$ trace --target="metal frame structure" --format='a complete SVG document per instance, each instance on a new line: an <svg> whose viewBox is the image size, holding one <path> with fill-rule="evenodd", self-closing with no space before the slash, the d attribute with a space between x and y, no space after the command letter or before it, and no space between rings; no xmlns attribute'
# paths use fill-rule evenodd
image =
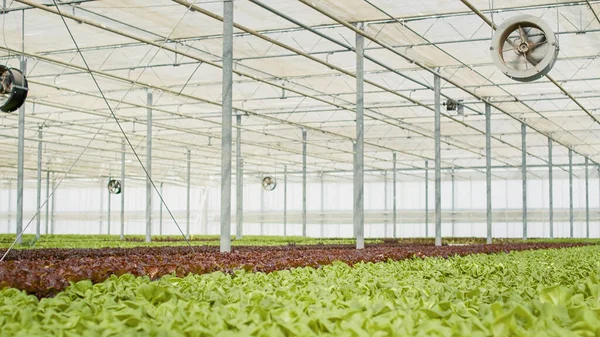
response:
<svg viewBox="0 0 600 337"><path fill-rule="evenodd" d="M236 238L242 239L244 180L268 170L284 172L284 233L288 235L287 179L302 175L302 235L306 237L309 220L307 185L326 173L328 177L352 175L354 235L359 249L364 247L365 206L364 181L382 180L382 172L393 171L393 200L391 221L395 238L398 224L396 184L404 179L425 179L425 235L429 235L429 161L434 161L435 244L442 245L442 179L469 180L471 171L486 177L486 242L492 241L492 179L502 179L506 173L521 169L523 240L528 232L527 179L546 179L538 168L548 168L550 237L554 237L553 173L570 175L570 237L574 236L575 211L573 204L573 167L585 167L586 193L586 235L590 236L589 165L597 166L600 161L599 119L600 63L599 59L600 1L541 1L512 7L478 8L467 0L454 4L436 0L417 11L404 6L402 1L384 6L370 0L339 8L335 0L292 0L276 3L253 0L239 4L228 1L197 4L182 0L165 1L163 11L142 5L137 10L146 14L130 21L132 9L117 4L111 7L87 0L60 4L61 11L36 0L17 0L3 11L7 18L21 20L18 26L7 25L5 35L20 36L20 46L0 45L0 55L7 64L18 65L28 76L32 93L18 114L0 116L6 131L0 133L0 180L16 180L16 228L18 232L30 220L23 217L24 181L37 181L37 209L44 206L41 190L42 171L46 172L47 195L54 210L54 194L49 192L51 171L58 182L65 174L70 178L98 178L117 175L111 168L120 167L124 193L125 179L146 179L146 242L152 239L152 200L157 192L151 181L172 182L171 176L187 175L186 237L190 236L190 188L209 185L212 178L220 181L220 213L221 252L231 251L232 135L236 128ZM521 12L546 19L556 30L562 48L553 71L536 82L522 85L495 73L487 48L496 25ZM78 36L95 33L99 37L82 45L80 50L89 55L90 69L82 66L68 36L59 33L56 42L48 44L43 21L57 31L63 30L61 14ZM145 140L145 176L136 161L126 162L121 124L136 152ZM443 100L462 100L466 113L462 117L444 109ZM161 29L147 23L142 17L161 16L167 24ZM117 122L104 122L111 112L100 102L104 96L114 109ZM89 85L89 72L100 78L102 93ZM125 195L121 196L121 239L125 231ZM56 230L46 203L46 229ZM38 146L38 157L27 155L34 141ZM35 225L37 236L41 235L39 214ZM573 45L590 45L587 49L567 48ZM162 199L159 222L162 234Z"/></svg>

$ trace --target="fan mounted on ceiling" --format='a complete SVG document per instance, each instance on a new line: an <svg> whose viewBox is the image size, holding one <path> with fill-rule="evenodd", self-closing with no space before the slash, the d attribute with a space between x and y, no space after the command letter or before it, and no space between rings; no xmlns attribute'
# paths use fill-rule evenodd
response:
<svg viewBox="0 0 600 337"><path fill-rule="evenodd" d="M520 15L507 20L497 28L496 32L492 39L492 44L490 48L492 58L497 67L507 76L514 80L522 82L529 82L534 81L546 75L552 68L557 58L559 49L558 43L552 30L548 24L536 16L528 15Z"/></svg>
<svg viewBox="0 0 600 337"><path fill-rule="evenodd" d="M109 193L114 194L120 194L122 190L122 186L120 181L115 179L110 179L108 184L107 186Z"/></svg>
<svg viewBox="0 0 600 337"><path fill-rule="evenodd" d="M23 105L26 99L28 92L28 83L24 75L20 70L0 65L0 110L4 112L13 112Z"/></svg>
<svg viewBox="0 0 600 337"><path fill-rule="evenodd" d="M264 190L268 191L272 191L276 188L277 184L276 180L274 177L270 176L267 176L262 179L262 186Z"/></svg>

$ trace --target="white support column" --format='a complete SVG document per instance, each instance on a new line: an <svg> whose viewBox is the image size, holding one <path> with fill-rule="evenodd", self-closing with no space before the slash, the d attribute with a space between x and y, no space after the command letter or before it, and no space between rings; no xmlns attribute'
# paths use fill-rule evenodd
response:
<svg viewBox="0 0 600 337"><path fill-rule="evenodd" d="M429 237L429 229L428 225L429 219L429 206L428 202L429 184L429 176L428 169L429 167L427 159L425 162L425 237Z"/></svg>
<svg viewBox="0 0 600 337"><path fill-rule="evenodd" d="M385 213L384 220L384 235L386 238L389 237L388 222L388 213L387 215L388 207L388 186L387 175L387 171L384 171L384 215Z"/></svg>
<svg viewBox="0 0 600 337"><path fill-rule="evenodd" d="M284 165L284 195L283 200L284 198L284 202L283 209L284 207L283 222L284 236L287 236L287 165Z"/></svg>
<svg viewBox="0 0 600 337"><path fill-rule="evenodd" d="M320 188L320 192L321 202L320 207L321 217L321 221L320 226L321 224L320 233L320 237L323 238L325 237L325 233L324 228L325 225L324 220L324 198L325 194L324 187L324 177L322 172L321 171Z"/></svg>
<svg viewBox="0 0 600 337"><path fill-rule="evenodd" d="M487 224L486 233L486 244L492 244L492 191L491 168L491 105L487 102L485 106L486 126L486 226Z"/></svg>
<svg viewBox="0 0 600 337"><path fill-rule="evenodd" d="M441 142L440 144L441 132L440 118L441 110L441 93L440 78L436 75L434 75L434 90L435 110L434 119L435 163L435 246L441 246L442 242L441 233Z"/></svg>
<svg viewBox="0 0 600 337"><path fill-rule="evenodd" d="M574 220L573 199L573 177L572 156L572 149L570 148L568 149L569 165L569 202L570 218L569 216L570 222L570 238L574 238Z"/></svg>
<svg viewBox="0 0 600 337"><path fill-rule="evenodd" d="M528 236L527 211L527 175L526 140L526 124L521 122L522 149L522 212L523 240L527 240Z"/></svg>
<svg viewBox="0 0 600 337"><path fill-rule="evenodd" d="M307 170L307 143L306 145L307 137L307 130L302 128L302 142L303 140L302 147L302 236L305 237L307 236Z"/></svg>
<svg viewBox="0 0 600 337"><path fill-rule="evenodd" d="M145 238L145 242L151 242L152 226L152 185L150 177L152 176L152 110L151 106L153 105L153 94L151 90L147 88L147 121L146 125L147 129L146 140L146 170L148 174L148 177L146 177L146 221Z"/></svg>
<svg viewBox="0 0 600 337"><path fill-rule="evenodd" d="M189 241L190 237L190 216L191 212L190 205L191 177L191 150L187 148L187 174L186 199L186 237Z"/></svg>
<svg viewBox="0 0 600 337"><path fill-rule="evenodd" d="M40 239L41 235L41 195L42 171L42 134L43 130L42 126L39 126L38 133L38 150L37 173L37 200L36 209L38 214L36 216L36 239Z"/></svg>
<svg viewBox="0 0 600 337"><path fill-rule="evenodd" d="M451 209L452 213L451 232L451 236L455 238L455 218L454 220L455 214L455 179L454 168L452 168L451 171Z"/></svg>
<svg viewBox="0 0 600 337"><path fill-rule="evenodd" d="M55 223L55 200L56 192L55 194L56 181L55 174L53 174L52 181L52 186L51 188L53 192L52 191L51 200L51 213L50 217L51 221L51 235L54 235L55 233L56 228Z"/></svg>
<svg viewBox="0 0 600 337"><path fill-rule="evenodd" d="M45 235L49 235L49 225L50 217L49 213L51 201L49 200L50 196L50 172L48 169L46 172L46 200L47 200L45 208L46 213L45 220ZM10 189L9 187L9 191L10 193Z"/></svg>
<svg viewBox="0 0 600 337"><path fill-rule="evenodd" d="M101 235L103 234L102 229L103 225L104 211L104 190L105 188L104 181L101 177L100 180L100 206L99 219L99 223L98 234Z"/></svg>
<svg viewBox="0 0 600 337"><path fill-rule="evenodd" d="M589 180L588 163L588 159L586 156L585 161L585 184L586 204L586 238L590 239L590 232L589 221L590 217L589 210Z"/></svg>
<svg viewBox="0 0 600 337"><path fill-rule="evenodd" d="M17 176L17 198L16 221L16 243L19 244L22 242L22 237L21 233L23 229L23 203L24 181L24 160L25 126L25 103L19 108L18 121L18 131ZM24 52L25 20L25 10L22 10L22 36L21 34L22 42L22 48ZM24 75L26 72L26 62L24 54L21 57L20 69Z"/></svg>
<svg viewBox="0 0 600 337"><path fill-rule="evenodd" d="M107 234L110 235L111 233L111 195L110 191L107 191ZM109 182L111 178L109 175Z"/></svg>
<svg viewBox="0 0 600 337"><path fill-rule="evenodd" d="M163 234L163 206L162 201L159 206L159 235L162 236ZM164 186L164 182L160 182L160 185L159 190L162 197L163 194Z"/></svg>
<svg viewBox="0 0 600 337"><path fill-rule="evenodd" d="M242 116L238 113L236 117L237 130L236 145L236 239L242 239L243 235L243 167L242 163L241 136L241 118Z"/></svg>
<svg viewBox="0 0 600 337"><path fill-rule="evenodd" d="M356 102L356 152L354 166L354 221L356 228L356 249L364 249L364 119L364 43L364 39L362 35L356 34ZM357 29L364 30L364 23L356 23Z"/></svg>
<svg viewBox="0 0 600 337"><path fill-rule="evenodd" d="M548 158L549 180L549 234L551 239L554 238L553 214L553 168L552 159L553 155L552 148L552 139L548 136Z"/></svg>
<svg viewBox="0 0 600 337"><path fill-rule="evenodd" d="M396 168L397 170L396 163L396 154L394 151L393 156L393 237L397 239L397 190L396 183L397 185Z"/></svg>
<svg viewBox="0 0 600 337"><path fill-rule="evenodd" d="M121 203L120 208L120 241L125 239L124 235L125 227L125 195L126 191L125 186L125 141L123 141L121 151L122 149L121 156L121 188L120 199Z"/></svg>

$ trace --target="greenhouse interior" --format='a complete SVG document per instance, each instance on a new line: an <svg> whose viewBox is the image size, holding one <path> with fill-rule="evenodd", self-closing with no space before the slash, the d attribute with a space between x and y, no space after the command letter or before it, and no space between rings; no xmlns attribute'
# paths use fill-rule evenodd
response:
<svg viewBox="0 0 600 337"><path fill-rule="evenodd" d="M194 0L5 0L2 5L0 94L0 336L598 336L600 329L600 1L594 0Z"/></svg>

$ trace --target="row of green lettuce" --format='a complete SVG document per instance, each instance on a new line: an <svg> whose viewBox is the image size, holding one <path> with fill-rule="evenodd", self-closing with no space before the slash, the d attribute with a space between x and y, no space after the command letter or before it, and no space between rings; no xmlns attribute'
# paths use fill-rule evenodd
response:
<svg viewBox="0 0 600 337"><path fill-rule="evenodd" d="M18 248L90 248L123 247L127 248L136 247L177 246L188 245L181 236L152 236L153 241L149 243L144 242L144 236L138 235L127 236L125 240L120 240L119 235L44 235L36 241L35 235L24 235L22 244L14 246ZM293 236L245 236L241 239L233 238L232 245L237 246L272 246L293 244L300 245L331 244L354 244L355 240L347 238L317 238ZM419 244L433 244L435 239L431 238L379 238L367 239L365 243L382 243ZM198 235L191 237L190 244L200 246L212 246L219 245L219 237L215 235ZM575 242L600 243L600 239L564 238L549 239L533 238L527 242ZM485 238L443 238L443 244L480 244L485 243ZM0 234L0 248L7 248L14 240L16 236L9 234ZM522 242L522 239L510 238L496 238L493 243L505 243Z"/></svg>
<svg viewBox="0 0 600 337"><path fill-rule="evenodd" d="M475 255L445 259L431 258L378 263L361 263L351 267L341 262L315 269L302 268L265 274L240 271L232 274L215 273L182 277L166 276L157 281L125 275L93 285L88 280L77 283L55 297L40 300L14 289L0 290L0 326L5 336L325 336L457 336L516 336L539 337L600 336L600 245L567 249L526 251L494 255Z"/></svg>

